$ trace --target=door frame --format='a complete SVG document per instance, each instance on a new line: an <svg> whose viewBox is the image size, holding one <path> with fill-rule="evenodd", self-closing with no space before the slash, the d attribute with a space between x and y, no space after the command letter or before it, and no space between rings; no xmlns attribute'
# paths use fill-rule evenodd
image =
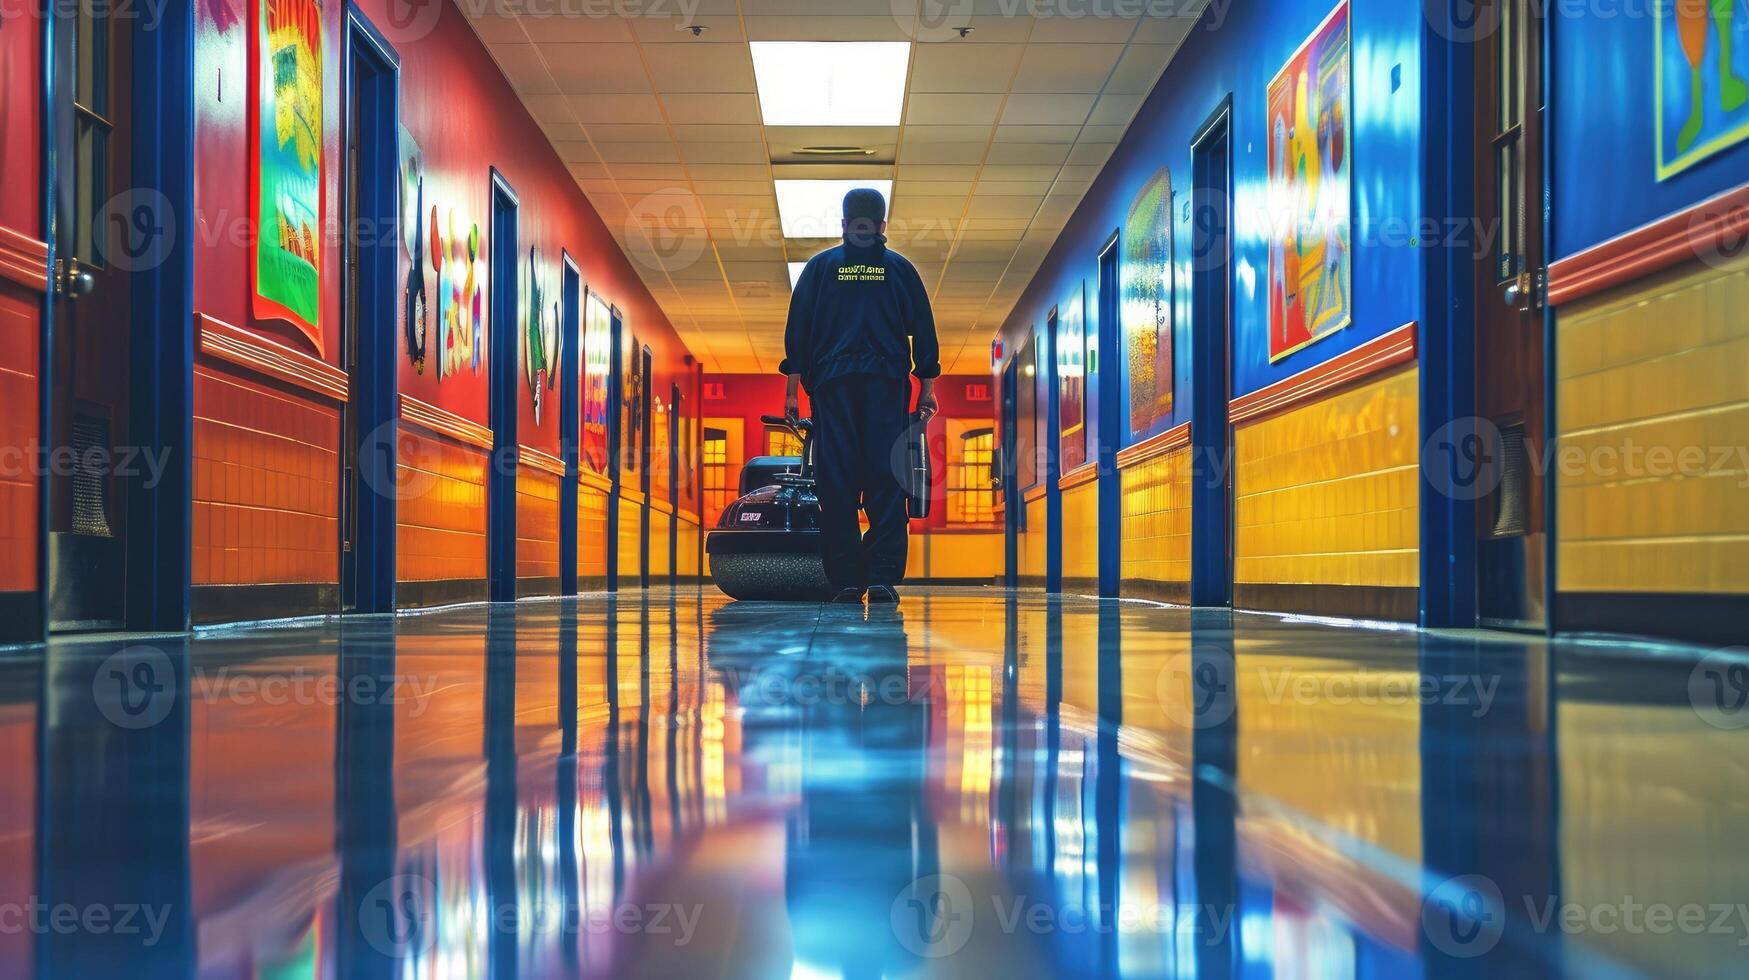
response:
<svg viewBox="0 0 1749 980"><path fill-rule="evenodd" d="M624 342L623 315L618 307L610 304L610 353L607 414L608 424L608 448L610 491L607 506L605 590L611 594L619 591L618 573L619 559L620 504L623 492L623 426Z"/></svg>
<svg viewBox="0 0 1749 980"><path fill-rule="evenodd" d="M674 586L680 582L680 574L678 569L681 489L681 465L682 457L680 441L684 423L681 416L682 388L678 381L671 381L671 396L669 410L669 487L668 502L670 506L668 548L669 585Z"/></svg>
<svg viewBox="0 0 1749 980"><path fill-rule="evenodd" d="M1012 590L1018 586L1019 572L1019 515L1024 505L1024 493L1018 489L1018 469L1016 455L1018 449L1017 430L1017 414L1018 362L1016 357L1010 357L1001 370L1001 423L1000 428L1001 468L1001 485L1003 497L1004 537L1004 586Z"/></svg>
<svg viewBox="0 0 1749 980"><path fill-rule="evenodd" d="M635 350L636 366L640 376L639 437L639 487L641 500L640 515L640 558L639 579L641 588L647 590L652 585L651 568L651 539L652 505L651 496L654 485L652 467L654 460L652 448L654 429L653 409L654 403L654 360L652 348L645 342Z"/></svg>
<svg viewBox="0 0 1749 980"><path fill-rule="evenodd" d="M580 268L567 250L561 249L561 330L563 334L560 369L561 373L560 443L565 472L560 494L560 592L564 597L578 594L578 500L580 491L581 359L584 307L582 274Z"/></svg>
<svg viewBox="0 0 1749 980"><path fill-rule="evenodd" d="M516 492L519 400L517 355L518 351L516 270L520 245L519 200L515 191L496 167L490 169L491 232L490 245L490 280L495 286L489 296L489 420L493 433L493 447L488 466L487 507L487 574L489 599L494 602L514 601L517 595L516 564Z"/></svg>
<svg viewBox="0 0 1749 980"><path fill-rule="evenodd" d="M1100 597L1119 598L1122 588L1122 484L1116 456L1123 445L1123 359L1118 319L1118 291L1120 231L1115 231L1096 254L1097 336L1098 362L1095 366L1098 392L1097 430L1099 549L1098 568Z"/></svg>
<svg viewBox="0 0 1749 980"><path fill-rule="evenodd" d="M347 180L341 180L341 214L348 218L346 233L358 236L358 316L343 343L355 350L350 399L345 410L360 413L353 425L355 473L343 492L351 495L356 517L351 553L341 550L343 607L359 613L391 612L395 607L397 506L395 495L381 490L394 486L398 461L396 290L399 232L399 54L352 0L346 5L341 107L342 133L356 136L360 171L357 202L350 199ZM372 98L376 116L353 134L352 107L360 96ZM396 234L362 234L362 217L368 215L377 229L385 219ZM348 277L341 276L341 309L346 311L352 302ZM366 78L358 70L367 65L372 73ZM366 163L377 164L366 178ZM343 137L342 159L349 150Z"/></svg>
<svg viewBox="0 0 1749 980"><path fill-rule="evenodd" d="M1229 94L1198 128L1191 141L1192 275L1191 291L1192 427L1191 605L1231 607L1235 590L1233 442L1228 412L1232 386L1233 260L1233 100ZM1196 232L1205 194L1220 194L1216 204L1223 208L1220 262L1212 266L1197 254ZM1203 173L1206 167L1218 168L1218 172ZM1218 189L1209 178L1218 176Z"/></svg>
<svg viewBox="0 0 1749 980"><path fill-rule="evenodd" d="M1039 371L1048 386L1045 402L1046 424L1044 430L1049 441L1045 449L1045 471L1042 476L1046 490L1046 562L1044 582L1046 594L1060 594L1063 590L1062 575L1063 528L1061 478L1061 387L1058 334L1060 326L1060 308L1054 305L1046 316L1043 361Z"/></svg>

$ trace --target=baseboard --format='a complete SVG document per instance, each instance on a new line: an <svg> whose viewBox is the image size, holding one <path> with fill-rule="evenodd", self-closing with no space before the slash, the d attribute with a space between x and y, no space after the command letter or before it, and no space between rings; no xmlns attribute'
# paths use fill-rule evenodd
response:
<svg viewBox="0 0 1749 980"><path fill-rule="evenodd" d="M552 576L550 577L520 577L517 581L517 598L527 598L556 597L562 595L562 582L560 577Z"/></svg>
<svg viewBox="0 0 1749 980"><path fill-rule="evenodd" d="M1123 579L1120 585L1120 594L1125 598L1137 598L1182 605L1188 605L1190 600L1190 587L1188 582L1174 582L1140 579Z"/></svg>
<svg viewBox="0 0 1749 980"><path fill-rule="evenodd" d="M396 586L397 607L403 609L427 608L462 603L487 601L488 595L488 583L484 578L476 579L413 581L399 581Z"/></svg>
<svg viewBox="0 0 1749 980"><path fill-rule="evenodd" d="M1047 584L1047 579L1043 576L1039 576L1021 575L1016 577L1016 584L1017 588L1026 589L1037 589L1041 590L1045 588Z"/></svg>
<svg viewBox="0 0 1749 980"><path fill-rule="evenodd" d="M606 592L608 580L606 575L598 575L594 576L579 576L577 588L580 594L602 592Z"/></svg>
<svg viewBox="0 0 1749 980"><path fill-rule="evenodd" d="M996 582L991 576L965 577L927 577L907 577L903 584L908 585L952 587L990 587ZM1042 578L1039 583L1042 587Z"/></svg>
<svg viewBox="0 0 1749 980"><path fill-rule="evenodd" d="M36 591L22 592L0 592L0 643L9 644L41 641L44 637L42 614L41 595Z"/></svg>
<svg viewBox="0 0 1749 980"><path fill-rule="evenodd" d="M1099 588L1099 580L1095 577L1065 577L1063 581L1063 592L1070 592L1097 595Z"/></svg>
<svg viewBox="0 0 1749 980"><path fill-rule="evenodd" d="M1413 587L1289 584L1257 584L1241 583L1234 586L1234 605L1237 609L1305 614L1400 622L1418 621L1419 590Z"/></svg>
<svg viewBox="0 0 1749 980"><path fill-rule="evenodd" d="M205 625L319 615L337 614L340 610L339 585L334 583L297 584L211 585L193 586L191 594L191 621L197 625Z"/></svg>
<svg viewBox="0 0 1749 980"><path fill-rule="evenodd" d="M1556 595L1554 626L1559 632L1603 632L1655 637L1712 646L1744 645L1749 619L1749 595L1710 593L1617 593L1561 592Z"/></svg>

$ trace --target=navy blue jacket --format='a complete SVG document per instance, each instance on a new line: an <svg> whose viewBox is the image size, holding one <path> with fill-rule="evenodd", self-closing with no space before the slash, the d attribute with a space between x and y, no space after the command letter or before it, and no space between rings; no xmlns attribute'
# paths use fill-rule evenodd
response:
<svg viewBox="0 0 1749 980"><path fill-rule="evenodd" d="M939 343L927 292L916 269L904 256L886 248L884 237L870 236L869 244L845 242L815 256L806 265L793 292L785 336L785 358L779 369L782 374L799 374L808 390L835 379L852 375L871 375L902 379L910 372L923 379L940 376Z"/></svg>

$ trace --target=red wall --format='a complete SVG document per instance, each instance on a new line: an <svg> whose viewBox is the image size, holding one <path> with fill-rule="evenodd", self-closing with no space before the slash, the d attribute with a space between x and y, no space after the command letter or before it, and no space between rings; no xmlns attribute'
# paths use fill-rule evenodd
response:
<svg viewBox="0 0 1749 980"><path fill-rule="evenodd" d="M763 414L780 415L784 412L785 378L777 375L717 374L704 377L706 392L722 396L705 401L704 416L708 418L740 418L744 420L743 461L764 453L765 440ZM977 402L968 398L968 387L981 386L987 393L992 390L989 377L969 376L945 376L938 380L936 392L942 410L929 426L934 482L934 505L927 521L913 521L914 531L946 527L946 508L943 502L946 473L946 424L949 419L993 419L994 403L989 397ZM803 416L809 413L810 408L804 391L801 408ZM913 380L913 399L917 385Z"/></svg>
<svg viewBox="0 0 1749 980"><path fill-rule="evenodd" d="M363 14L384 29L401 62L401 124L421 154L425 187L421 223L428 229L434 204L443 230L465 241L470 226L479 226L481 301L486 310L496 289L524 290L530 246L537 249L551 303L562 289L562 253L579 265L585 286L619 308L631 332L654 351L657 393L667 398L669 379L694 377L683 346L632 267L458 10L442 3L434 24L422 16L401 30L394 0L360 0ZM339 411L332 403L202 356L196 385L196 584L337 582ZM250 0L214 0L201 4L197 32L196 310L340 366L340 147L343 3L324 4L326 187L320 347L289 325L250 317L248 147ZM422 498L400 500L400 576L403 580L483 577L485 453L410 427L400 438L404 469L427 471L402 481ZM397 325L400 392L474 424L488 425L488 355L439 380L443 331L430 324L423 372L412 365ZM557 479L525 470L525 493L519 495L519 536L528 574L557 575ZM518 357L519 443L552 456L560 454L560 381L547 391L538 423L524 362ZM495 166L519 197L519 242L491 241L491 172ZM491 254L504 246L517 250L518 281L500 284L490 278ZM428 308L435 314L440 279L426 262ZM278 489L290 481L303 488L289 497ZM490 315L480 342L490 347ZM684 505L696 510L696 489Z"/></svg>
<svg viewBox="0 0 1749 980"><path fill-rule="evenodd" d="M0 275L0 454L0 552L7 556L0 563L0 592L32 591L37 587L38 483L24 453L38 441L39 428L40 291ZM41 218L41 97L40 22L34 18L9 18L0 32L0 264L28 263L28 257L9 245L19 235L39 243L44 237Z"/></svg>

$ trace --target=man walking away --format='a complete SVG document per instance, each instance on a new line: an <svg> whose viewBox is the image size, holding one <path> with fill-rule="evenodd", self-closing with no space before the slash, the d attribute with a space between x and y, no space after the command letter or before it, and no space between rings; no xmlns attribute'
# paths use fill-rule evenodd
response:
<svg viewBox="0 0 1749 980"><path fill-rule="evenodd" d="M807 388L814 410L817 488L822 511L821 538L824 567L842 602L896 603L907 560L908 515L899 459L909 420L910 373L921 380L917 410L927 419L939 410L933 386L940 372L938 339L927 293L913 264L886 246L886 203L879 192L861 187L846 194L843 207L843 243L810 259L796 284L788 317L782 373L788 376L786 411L793 418L798 412L798 384ZM870 530L859 539L858 509L867 512Z"/></svg>

